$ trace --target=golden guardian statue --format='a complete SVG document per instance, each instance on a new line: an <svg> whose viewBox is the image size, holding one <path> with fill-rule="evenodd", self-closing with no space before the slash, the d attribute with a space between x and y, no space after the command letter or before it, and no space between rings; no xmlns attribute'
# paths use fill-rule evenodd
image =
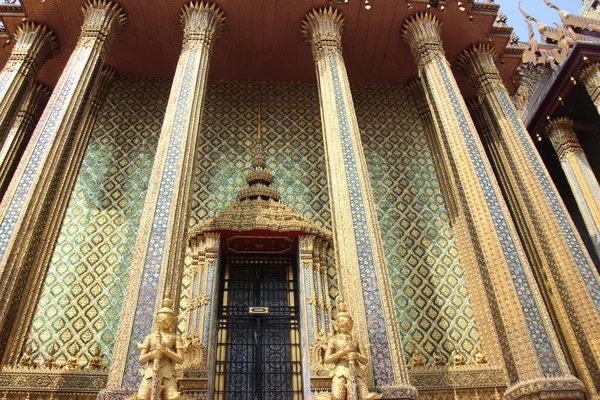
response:
<svg viewBox="0 0 600 400"><path fill-rule="evenodd" d="M142 344L138 344L140 351L139 363L147 364L143 372L143 377L137 393L126 400L182 400L188 398L180 395L177 389L177 385L175 365L183 362L183 342L181 336L172 332L176 319L176 315L172 308L172 302L167 291L161 309L157 312L155 320L156 331L146 336Z"/></svg>

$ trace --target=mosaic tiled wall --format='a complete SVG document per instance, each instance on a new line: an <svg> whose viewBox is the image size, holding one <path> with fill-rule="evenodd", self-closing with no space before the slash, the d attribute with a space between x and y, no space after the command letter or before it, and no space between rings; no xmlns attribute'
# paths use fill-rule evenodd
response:
<svg viewBox="0 0 600 400"><path fill-rule="evenodd" d="M70 205L31 332L31 339L43 347L54 341L63 352L74 342L84 347L97 340L110 353L128 265L161 121L168 95L169 82L120 79L113 87L95 130ZM437 179L421 127L407 91L389 87L359 87L354 90L355 101L379 210L399 321L407 354L419 347L430 354L439 342L448 357L458 343L468 358L479 339ZM209 84L194 192L191 227L201 219L214 214L235 198L238 188L244 185L245 172L250 166L257 123L259 92L268 164L274 174L284 202L323 227L331 228L317 90L315 84L218 81ZM187 297L185 289L181 306L185 308Z"/></svg>
<svg viewBox="0 0 600 400"><path fill-rule="evenodd" d="M257 129L259 100L261 105L261 117L268 168L274 173L275 185L279 188L282 201L305 217L326 228L331 229L324 155L322 141L317 86L298 83L244 82L218 81L210 83L206 102L203 136L201 141L199 166L195 172L195 180L191 227L199 220L215 214L236 198L238 188L245 186L245 174L250 167ZM185 309L188 293L187 289L182 295L181 306ZM189 277L185 276L184 287L189 287ZM180 326L185 326L185 321L181 321Z"/></svg>
<svg viewBox="0 0 600 400"><path fill-rule="evenodd" d="M463 272L433 163L423 129L409 91L403 88L375 86L353 87L353 96L372 182L393 289L397 315L403 334L403 346L409 358L417 346L430 356L438 345L448 358L457 345L469 362L475 346L480 342L480 334L476 327Z"/></svg>
<svg viewBox="0 0 600 400"><path fill-rule="evenodd" d="M127 270L135 243L135 239L171 82L163 80L121 79L113 83L100 113L83 161L51 262L37 311L28 337L44 352L54 343L59 355L64 356L74 343L82 350L82 356L87 358L91 347L97 343L105 353L110 354L115 337Z"/></svg>

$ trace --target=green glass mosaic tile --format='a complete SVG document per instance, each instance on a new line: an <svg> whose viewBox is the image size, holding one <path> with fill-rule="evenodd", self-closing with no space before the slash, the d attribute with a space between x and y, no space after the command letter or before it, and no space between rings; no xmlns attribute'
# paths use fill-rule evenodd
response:
<svg viewBox="0 0 600 400"><path fill-rule="evenodd" d="M119 78L113 83L93 131L50 264L36 314L33 320L28 339L41 348L48 348L54 342L59 360L68 357L68 350L75 343L82 351L82 357L88 358L90 347L98 342L103 352L110 355L116 332L127 272L139 222L170 86L170 82L165 80L148 80Z"/></svg>
<svg viewBox="0 0 600 400"><path fill-rule="evenodd" d="M468 361L480 340L456 246L432 159L418 114L409 91L403 88L380 86L353 87L353 95L379 217L396 307L396 313L401 329L403 344L408 361L417 346L431 355L438 344L448 360L457 345Z"/></svg>
<svg viewBox="0 0 600 400"><path fill-rule="evenodd" d="M126 276L170 85L168 81L121 78L113 86L97 123L76 184L30 332L30 338L40 348L55 342L61 355L75 342L83 349L98 341L108 354L112 349ZM355 102L378 208L398 318L407 355L418 345L430 354L440 342L448 356L458 344L466 357L480 340L437 178L422 130L408 92L397 87L354 87ZM327 228L331 228L317 89L315 84L290 83L211 81L208 88L193 191L191 226L201 219L212 216L236 198L238 188L245 185L245 171L249 169L256 132L259 91L262 98L262 119L268 165L274 175L283 201L304 216ZM190 279L185 275L181 307L185 311ZM190 265L189 250L185 266Z"/></svg>

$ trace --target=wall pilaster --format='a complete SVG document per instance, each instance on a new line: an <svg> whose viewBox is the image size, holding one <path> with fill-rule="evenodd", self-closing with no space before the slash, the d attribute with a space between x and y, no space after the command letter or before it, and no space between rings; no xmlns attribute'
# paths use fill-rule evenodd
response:
<svg viewBox="0 0 600 400"><path fill-rule="evenodd" d="M441 39L441 25L435 16L428 13L412 16L404 25L403 34L413 53L436 127L440 133L459 197L465 212L466 223L474 250L475 264L464 266L469 276L480 274L485 284L485 294L491 307L496 333L499 337L510 382L505 398L511 399L551 393L583 396L581 383L576 378L561 378L569 374L569 370L536 284L534 276L487 158L444 52Z"/></svg>
<svg viewBox="0 0 600 400"><path fill-rule="evenodd" d="M597 339L597 333L600 329L600 278L537 151L508 94L494 61L496 53L490 45L474 45L464 51L458 59L458 68L469 76L477 92L482 109L487 115L496 139L485 143L493 146L497 154L498 169L502 170L507 178L501 180L508 195L506 200L518 216L514 220L525 245L532 266L536 271L539 285L550 303L551 313L555 318L575 366L590 395L597 396L599 391L594 382L600 382L600 343Z"/></svg>
<svg viewBox="0 0 600 400"><path fill-rule="evenodd" d="M99 72L93 84L90 95L70 147L71 147L61 167L62 172L55 189L52 201L45 212L46 221L40 239L42 245L38 246L29 267L29 277L26 283L9 339L8 340L3 360L3 365L16 365L21 357L29 331L43 287L47 269L54 251L72 193L99 111L105 101L108 90L115 76L114 70L105 66Z"/></svg>
<svg viewBox="0 0 600 400"><path fill-rule="evenodd" d="M47 211L53 198L76 132L76 126L85 108L88 95L112 41L125 24L126 18L122 9L114 3L103 0L89 2L83 7L84 21L78 42L58 82L38 123L0 206L0 348L3 352L20 297L27 282L31 263L38 245L54 245L42 242L42 235L48 215Z"/></svg>
<svg viewBox="0 0 600 400"><path fill-rule="evenodd" d="M58 52L58 43L53 32L44 25L31 22L25 22L18 27L15 33L15 45L5 66L0 73L0 147L5 140L15 114L19 108L19 104L27 90L28 86L33 86L33 81L39 70L46 60L51 58Z"/></svg>
<svg viewBox="0 0 600 400"><path fill-rule="evenodd" d="M188 4L182 8L181 19L184 33L183 44L173 82L143 209L131 266L113 354L113 362L109 375L108 390L133 391L140 382L137 342L141 342L146 334L151 331L155 305L159 305L163 290L170 288L173 299L179 299L181 286L189 220L193 173L201 125L209 66L212 48L225 26L225 14L214 4L201 2Z"/></svg>
<svg viewBox="0 0 600 400"><path fill-rule="evenodd" d="M558 118L550 122L546 129L546 131L557 153L563 169L566 175L591 238L598 254L600 255L600 186L578 140L573 128L574 124L573 121L567 118Z"/></svg>
<svg viewBox="0 0 600 400"><path fill-rule="evenodd" d="M383 388L386 396L397 398L414 398L417 391L409 385L399 333L399 326L396 320L390 291L389 274L384 257L382 241L358 125L342 53L341 43L344 18L337 10L330 8L310 11L302 25L304 36L312 45L318 83L329 189L336 260L346 302L355 317L355 334L370 346L372 374L376 386Z"/></svg>
<svg viewBox="0 0 600 400"><path fill-rule="evenodd" d="M16 168L38 119L50 94L49 88L41 84L35 84L29 88L25 95L12 125L0 150L0 200L5 192Z"/></svg>

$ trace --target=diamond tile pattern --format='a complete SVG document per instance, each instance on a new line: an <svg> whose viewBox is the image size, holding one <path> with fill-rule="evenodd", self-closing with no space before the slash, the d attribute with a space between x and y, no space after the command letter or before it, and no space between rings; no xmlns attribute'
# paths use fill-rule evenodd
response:
<svg viewBox="0 0 600 400"><path fill-rule="evenodd" d="M125 285L126 273L135 243L135 239L170 86L168 80L120 79L113 83L92 135L68 208L47 275L44 287L28 338L43 348L54 342L59 350L57 356L65 356L73 343L83 350L98 342L103 351L110 354L116 333L118 318ZM89 353L82 350L82 356L86 357Z"/></svg>
<svg viewBox="0 0 600 400"><path fill-rule="evenodd" d="M106 353L111 353L127 273L170 85L169 81L123 78L114 83L96 126L75 187L30 333L30 339L43 348L54 342L63 355L74 342L83 349L98 341ZM381 223L384 242L406 354L409 358L416 345L431 353L439 342L448 356L458 344L467 358L479 340L453 237L424 134L408 92L398 87L354 87L354 97ZM195 172L191 226L201 219L211 216L235 199L238 188L245 185L245 173L250 167L257 126L259 94L268 165L275 177L284 202L306 217L326 228L331 228L318 96L316 84L292 83L211 81L208 88L198 165ZM189 291L189 279L186 275L181 305L184 312Z"/></svg>
<svg viewBox="0 0 600 400"><path fill-rule="evenodd" d="M375 200L379 215L385 251L393 287L396 313L401 328L404 350L408 361L417 347L432 355L436 346L440 345L447 359L458 345L468 362L474 349L480 341L480 335L476 326L468 292L437 176L421 122L409 91L403 88L380 86L362 86L353 88L353 96L367 160Z"/></svg>
<svg viewBox="0 0 600 400"><path fill-rule="evenodd" d="M318 93L316 84L231 81L211 81L208 87L198 165L195 174L191 227L204 218L212 216L236 198L238 188L245 186L245 172L250 169L258 124L258 110L260 101L262 127L268 167L275 177L274 186L279 188L282 201L296 211L324 228L331 229L330 214L324 151L322 141ZM182 311L186 308L189 292L190 277L186 275L184 279L184 289L181 302ZM335 271L330 267L330 281L334 282ZM185 319L180 322L180 329L185 326ZM188 266L192 259L188 256L186 260ZM338 292L334 286L333 296Z"/></svg>

